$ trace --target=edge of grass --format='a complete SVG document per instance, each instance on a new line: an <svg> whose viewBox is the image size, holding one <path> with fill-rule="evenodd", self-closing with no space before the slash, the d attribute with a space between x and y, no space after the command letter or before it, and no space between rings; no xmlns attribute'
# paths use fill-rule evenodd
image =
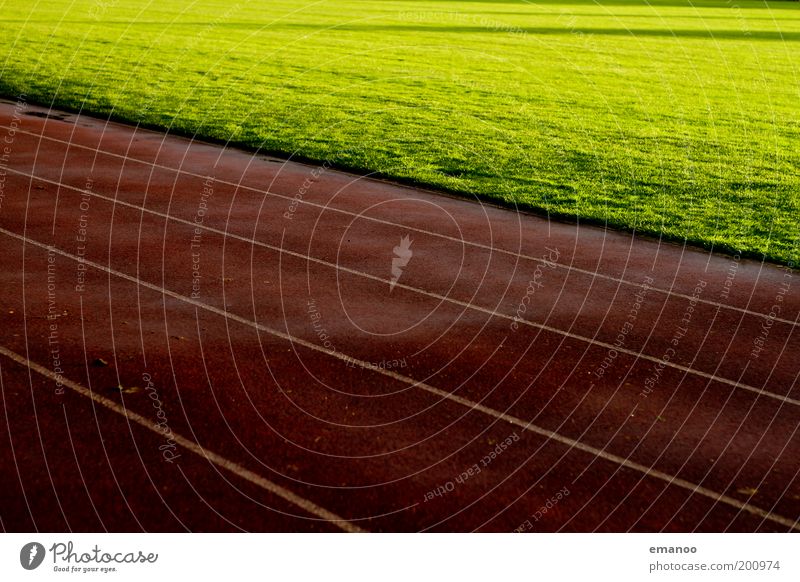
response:
<svg viewBox="0 0 800 582"><path fill-rule="evenodd" d="M537 205L523 202L512 202L505 199L454 188L445 188L421 181L363 167L339 163L287 152L257 147L243 141L225 140L176 126L166 126L158 123L140 122L110 110L89 110L76 106L68 100L55 98L48 103L39 96L14 90L0 78L0 100L16 102L22 95L26 104L80 115L94 119L113 122L218 146L237 149L259 155L318 167L324 163L330 169L410 187L419 188L435 194L466 201L476 201L497 208L514 211L560 223L582 225L630 233L642 240L655 241L730 256L794 268L796 264L791 260L779 256L756 251L738 249L726 242L711 242L699 237L684 237L651 229L639 229L617 220L583 217L572 214L550 210Z"/></svg>

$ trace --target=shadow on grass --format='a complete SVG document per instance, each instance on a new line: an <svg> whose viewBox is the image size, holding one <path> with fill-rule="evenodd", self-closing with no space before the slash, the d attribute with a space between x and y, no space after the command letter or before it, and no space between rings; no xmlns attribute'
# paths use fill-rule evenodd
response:
<svg viewBox="0 0 800 582"><path fill-rule="evenodd" d="M466 26L428 24L370 25L351 25L334 26L329 28L311 27L299 24L283 24L280 28L315 28L321 30L396 33L413 32L426 32L434 34L454 34L458 33L481 34L491 33L518 36L530 35L535 36L565 36L575 33L600 36L627 36L633 38L650 37L673 38L752 40L774 41L779 40L790 42L800 41L800 31L795 31L731 30L649 28L568 27L528 27L506 26L499 23L483 26L474 25Z"/></svg>
<svg viewBox="0 0 800 582"><path fill-rule="evenodd" d="M725 9L732 7L724 0L459 0L460 3L475 4L498 4L536 7L538 5L591 6L627 6L632 8L641 7L647 8L668 7ZM741 9L788 8L793 4L797 6L798 0L737 0L736 3ZM403 0L404 3L421 2L427 6L436 5L427 0ZM443 1L441 5L447 5Z"/></svg>
<svg viewBox="0 0 800 582"><path fill-rule="evenodd" d="M732 29L719 30L699 29L672 29L667 26L656 28L598 27L538 26L534 27L518 26L487 18L485 24L480 24L482 16L478 14L453 12L451 17L436 17L442 19L478 22L472 25L442 24L336 24L328 26L302 23L282 23L274 25L262 22L237 22L215 23L214 28L249 31L259 31L265 34L295 29L320 32L339 31L366 33L427 33L440 35L453 34L498 34L520 37L529 36L564 36L577 33L588 36L610 36L638 38L651 37L669 38L778 41L793 42L800 41L800 31ZM201 28L209 26L209 22L161 22L141 20L137 21L102 21L103 26L141 27L145 26L168 27L172 29ZM60 25L98 25L97 21L78 20L61 22ZM25 21L0 19L0 24L22 22L28 24L51 21ZM786 0L796 4L793 0Z"/></svg>

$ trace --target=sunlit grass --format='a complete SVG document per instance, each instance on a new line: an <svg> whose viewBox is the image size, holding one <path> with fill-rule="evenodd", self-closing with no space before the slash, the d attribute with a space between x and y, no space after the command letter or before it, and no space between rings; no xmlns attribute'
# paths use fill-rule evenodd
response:
<svg viewBox="0 0 800 582"><path fill-rule="evenodd" d="M405 1L174 1L166 3L102 0L40 3L5 2L0 11L0 91L11 96L24 91L31 100L68 107L317 160L560 215L730 250L736 249L784 262L800 258L800 5L795 2L704 1L604 2L553 0L545 2Z"/></svg>

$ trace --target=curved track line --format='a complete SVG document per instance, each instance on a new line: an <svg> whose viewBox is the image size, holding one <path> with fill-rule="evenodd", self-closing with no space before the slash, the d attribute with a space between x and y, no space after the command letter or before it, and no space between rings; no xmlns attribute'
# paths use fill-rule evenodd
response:
<svg viewBox="0 0 800 582"><path fill-rule="evenodd" d="M259 475L179 434L173 433L173 440L187 450L273 494L283 499L320 519L331 523L344 531L353 533L365 531L328 510ZM130 410L107 398L97 394L82 385L63 377L58 376L46 368L0 345L0 354L51 380L58 381L80 395L87 397L104 407L155 433L162 434L156 423Z"/></svg>
<svg viewBox="0 0 800 582"><path fill-rule="evenodd" d="M727 505L788 528L800 531L800 520L793 520L709 489L681 478L605 451L481 404L389 370L372 368L370 363L323 347L182 295L88 260L82 259L84 263L94 268L194 306L315 351L399 381L470 409L509 423L522 429L629 469ZM62 256L78 261L77 257L51 246L25 238L0 228L0 232L43 249L49 249ZM0 345L0 353L22 363L29 361ZM37 371L55 379L54 373L34 363ZM155 430L154 424L139 416L137 422ZM106 401L125 412L114 402L88 392L88 396ZM263 480L290 495L295 495L269 481ZM254 478L263 479L256 475L248 472ZM75 384L82 390L86 389Z"/></svg>
<svg viewBox="0 0 800 582"><path fill-rule="evenodd" d="M503 313L412 286L397 282L393 286L402 289L485 314L553 333L592 345L598 346L690 374L741 389L788 404L800 406L800 400L758 388L742 383L675 363L666 361L660 358L560 329L552 326L514 317ZM9 171L87 195L169 220L213 233L321 265L332 269L388 285L393 283L388 279L332 263L328 261L213 228L125 202L87 190L26 174L13 170ZM88 261L0 227L0 232L46 249L52 248L58 253L73 260L80 260L97 268L106 269L101 265Z"/></svg>
<svg viewBox="0 0 800 582"><path fill-rule="evenodd" d="M511 251L506 249L447 235L421 228L381 219L302 199L298 200L293 197L227 180L213 177L214 181L224 185L310 206L387 226L399 228L477 248L526 260L543 264L542 258ZM128 156L27 131L17 129L17 133L24 134L109 156L200 179L207 179L209 176ZM673 297L691 300L721 309L725 309L757 317L766 317L767 314L702 298L696 298L690 295L668 289L651 287L651 291ZM630 286L637 287L639 283L571 265L556 263L558 268L609 281ZM775 316L774 320L795 327L800 327L799 322ZM191 144L210 145L198 140L184 140ZM46 179L15 171L21 175L47 181ZM427 193L448 196L439 192L423 190ZM63 187L72 188L64 184L57 184ZM137 131L147 131L137 127ZM490 204L491 208L501 208ZM288 160L276 160L284 163ZM406 188L399 184L396 186ZM0 128L6 127L0 124ZM372 180L376 178L365 178Z"/></svg>

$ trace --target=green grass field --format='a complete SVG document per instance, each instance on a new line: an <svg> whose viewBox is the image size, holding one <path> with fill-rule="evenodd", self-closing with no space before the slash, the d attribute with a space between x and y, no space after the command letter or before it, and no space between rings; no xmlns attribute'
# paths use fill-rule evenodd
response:
<svg viewBox="0 0 800 582"><path fill-rule="evenodd" d="M577 0L497 1L212 0L156 2L125 0L1 2L0 92L13 96L23 91L31 101L73 108L316 160L534 209L723 249L753 253L778 262L800 261L800 3L788 1Z"/></svg>

